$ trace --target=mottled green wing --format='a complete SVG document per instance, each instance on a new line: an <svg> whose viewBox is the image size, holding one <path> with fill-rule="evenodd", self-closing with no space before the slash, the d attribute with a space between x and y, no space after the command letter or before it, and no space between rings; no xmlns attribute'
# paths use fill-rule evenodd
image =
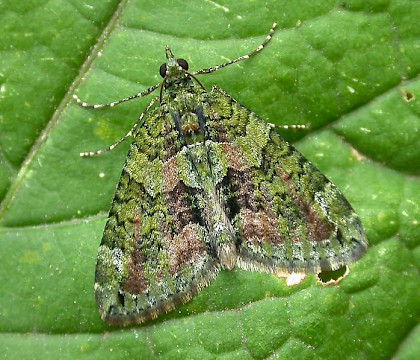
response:
<svg viewBox="0 0 420 360"><path fill-rule="evenodd" d="M102 319L108 323L116 325L124 325L144 322L170 310L187 301L212 279L218 271L218 263L209 255L207 230L196 221L197 214L193 191L178 181L173 169L175 155L182 145L182 138L173 124L173 119L163 106L153 111L139 131L132 144L118 184L98 254L95 282L95 293L98 306Z"/></svg>
<svg viewBox="0 0 420 360"><path fill-rule="evenodd" d="M218 139L223 145L229 165L224 190L227 200L229 216L238 233L237 246L238 255L237 266L244 269L289 274L293 272L313 272L318 273L324 270L334 270L351 263L363 255L367 247L368 243L359 219L357 215L339 190L318 170L295 149L279 136L273 128L253 113L240 105L220 89L215 86L209 96L209 114L218 114L209 121L209 127L218 133Z"/></svg>

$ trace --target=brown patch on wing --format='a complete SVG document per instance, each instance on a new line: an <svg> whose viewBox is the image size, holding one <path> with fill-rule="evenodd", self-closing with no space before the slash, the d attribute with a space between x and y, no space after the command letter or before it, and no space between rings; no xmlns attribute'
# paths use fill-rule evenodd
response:
<svg viewBox="0 0 420 360"><path fill-rule="evenodd" d="M197 224L189 223L191 224L186 225L178 235L172 238L168 248L169 260L169 271L171 275L178 274L183 267L193 264L198 258L206 255L207 251L205 245L199 236L197 229Z"/></svg>
<svg viewBox="0 0 420 360"><path fill-rule="evenodd" d="M124 290L132 294L141 294L146 290L148 285L147 280L144 274L143 267L143 263L144 261L142 253L137 249L139 237L140 228L141 224L141 216L136 213L133 218L133 239L132 244L134 248L128 260L128 273L127 278L124 282L122 286Z"/></svg>
<svg viewBox="0 0 420 360"><path fill-rule="evenodd" d="M165 198L168 210L171 215L173 225L176 233L179 233L184 230L182 229L190 223L201 223L200 214L192 202L193 195L190 194L191 189L186 186L183 182L179 181L172 191L165 193Z"/></svg>
<svg viewBox="0 0 420 360"><path fill-rule="evenodd" d="M277 218L268 216L265 212L260 211L254 212L248 209L241 209L240 214L242 229L242 233L243 237L254 244L263 242L265 243L280 244L284 242L284 239L279 232L277 224Z"/></svg>
<svg viewBox="0 0 420 360"><path fill-rule="evenodd" d="M137 249L132 252L128 262L128 274L127 278L122 285L123 289L131 294L136 295L144 293L148 287L148 283L143 270L143 264L144 260L142 255L140 251Z"/></svg>
<svg viewBox="0 0 420 360"><path fill-rule="evenodd" d="M231 168L238 171L242 171L248 168L249 168L245 160L236 146L230 143L222 143L219 145L221 145L223 152L227 159L230 168Z"/></svg>
<svg viewBox="0 0 420 360"><path fill-rule="evenodd" d="M308 203L303 201L300 197L296 197L295 200L298 203L300 211L308 229L308 239L315 241L321 241L329 238L330 235L333 230L333 226L328 222L324 221L317 213Z"/></svg>
<svg viewBox="0 0 420 360"><path fill-rule="evenodd" d="M305 223L308 230L308 240L315 241L315 242L324 240L329 238L330 235L333 230L333 226L328 222L321 218L314 208L312 207L310 203L297 193L294 188L291 180L289 176L280 170L281 169L276 168L276 172L287 186L290 194L298 207L301 218ZM302 241L297 237L292 237L292 241L298 243Z"/></svg>
<svg viewBox="0 0 420 360"><path fill-rule="evenodd" d="M254 186L251 180L251 169L247 169L244 171L236 171L230 168L227 176L231 184L235 187L233 188L235 201L237 208L240 209L244 208L249 209L255 212L258 210L257 202L254 195Z"/></svg>
<svg viewBox="0 0 420 360"><path fill-rule="evenodd" d="M162 176L164 181L163 188L164 192L169 192L173 190L180 180L179 181L178 174L178 169L177 165L176 158L174 155L173 157L164 162L162 169Z"/></svg>

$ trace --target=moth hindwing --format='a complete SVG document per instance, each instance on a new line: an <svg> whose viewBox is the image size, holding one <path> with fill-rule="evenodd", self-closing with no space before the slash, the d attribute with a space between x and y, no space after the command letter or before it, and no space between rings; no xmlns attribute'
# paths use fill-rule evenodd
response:
<svg viewBox="0 0 420 360"><path fill-rule="evenodd" d="M358 217L340 191L318 170L296 150L278 135L273 127L245 108L216 86L207 92L198 81L196 75L209 73L252 56L264 48L274 31L274 24L264 42L251 53L221 65L191 73L185 60L175 59L170 49L166 48L167 61L161 67L162 82L136 95L110 104L92 105L85 103L75 96L78 103L85 107L101 108L115 105L150 93L160 87L160 96L154 98L127 135L106 150L110 150L130 136L134 136L114 197L98 254L95 281L96 300L102 319L110 324L123 325L145 322L171 310L189 300L215 277L220 269L242 269L285 274L315 272L338 269L358 259L366 250L368 243ZM99 154L105 151L81 153L84 157Z"/></svg>

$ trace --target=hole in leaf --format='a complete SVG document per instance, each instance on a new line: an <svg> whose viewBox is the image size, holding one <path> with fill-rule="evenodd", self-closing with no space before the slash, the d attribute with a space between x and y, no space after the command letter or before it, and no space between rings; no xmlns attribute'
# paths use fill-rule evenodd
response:
<svg viewBox="0 0 420 360"><path fill-rule="evenodd" d="M318 274L317 273L318 282L319 282L323 285L332 285L336 284L349 274L349 270L347 266L344 266L336 270L324 271Z"/></svg>
<svg viewBox="0 0 420 360"><path fill-rule="evenodd" d="M415 96L414 93L411 92L404 89L401 91L403 97L403 101L407 103L409 103L415 100Z"/></svg>

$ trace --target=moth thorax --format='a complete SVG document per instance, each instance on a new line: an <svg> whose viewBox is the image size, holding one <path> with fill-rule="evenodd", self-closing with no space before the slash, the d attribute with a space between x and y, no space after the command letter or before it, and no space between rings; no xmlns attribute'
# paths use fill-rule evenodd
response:
<svg viewBox="0 0 420 360"><path fill-rule="evenodd" d="M199 131L200 127L200 126L198 122L198 118L196 114L192 113L188 113L184 115L183 115L181 120L182 124L181 127L184 134L190 135L194 133Z"/></svg>
<svg viewBox="0 0 420 360"><path fill-rule="evenodd" d="M165 79L164 88L166 93L172 94L172 97L176 97L178 94L180 90L188 92L193 91L194 85L190 78L188 77L183 74L180 75Z"/></svg>

